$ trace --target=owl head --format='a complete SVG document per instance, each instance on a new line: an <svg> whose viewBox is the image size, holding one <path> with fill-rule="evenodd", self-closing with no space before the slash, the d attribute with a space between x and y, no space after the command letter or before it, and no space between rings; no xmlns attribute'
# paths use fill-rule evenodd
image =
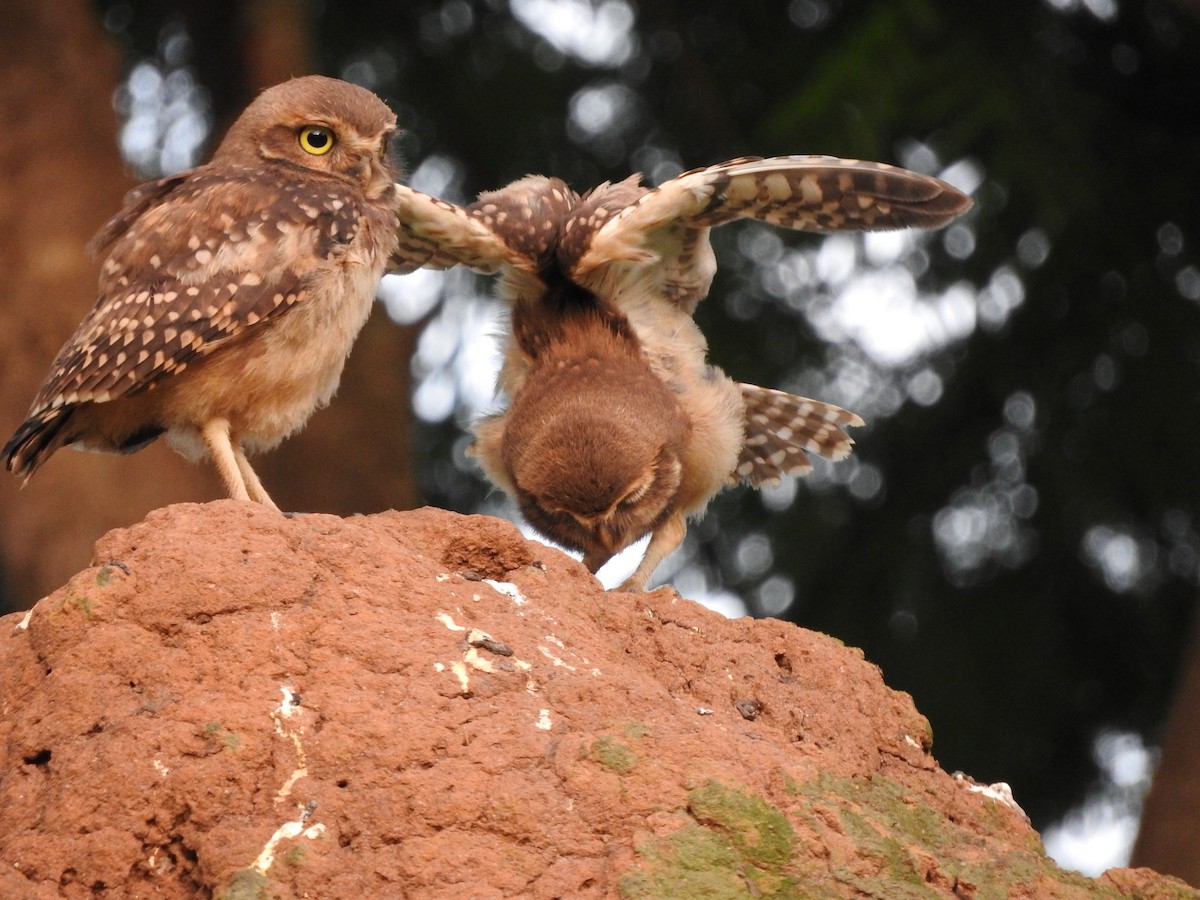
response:
<svg viewBox="0 0 1200 900"><path fill-rule="evenodd" d="M606 560L654 528L673 512L682 474L682 456L689 428L677 402L662 382L630 358L619 355L602 360L594 356L568 361L542 370L536 378L530 378L509 413L501 453L521 511L532 526L562 545L583 552L590 558Z"/></svg>
<svg viewBox="0 0 1200 900"><path fill-rule="evenodd" d="M255 166L265 162L295 166L354 184L371 200L393 191L398 167L390 156L389 143L398 125L394 114L371 90L324 76L301 76L262 91L230 129L211 160L214 164Z"/></svg>

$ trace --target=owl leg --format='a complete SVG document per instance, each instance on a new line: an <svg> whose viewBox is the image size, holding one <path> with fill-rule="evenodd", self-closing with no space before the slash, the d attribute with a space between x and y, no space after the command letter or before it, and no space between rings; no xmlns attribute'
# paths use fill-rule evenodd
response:
<svg viewBox="0 0 1200 900"><path fill-rule="evenodd" d="M647 582L663 559L678 547L686 534L686 523L683 513L675 513L654 531L643 558L636 569L616 590L622 592L643 592Z"/></svg>
<svg viewBox="0 0 1200 900"><path fill-rule="evenodd" d="M250 501L251 499L230 435L230 424L227 419L216 418L205 423L201 430L201 435L216 469L231 499Z"/></svg>
<svg viewBox="0 0 1200 900"><path fill-rule="evenodd" d="M246 457L244 452L239 443L232 443L232 449L237 467L246 487L250 499L278 512L278 507L269 496L263 487L259 478Z"/></svg>

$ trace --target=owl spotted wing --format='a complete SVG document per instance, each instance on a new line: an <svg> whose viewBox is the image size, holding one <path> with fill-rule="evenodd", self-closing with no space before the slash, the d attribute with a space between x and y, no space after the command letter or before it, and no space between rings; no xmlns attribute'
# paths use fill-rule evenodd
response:
<svg viewBox="0 0 1200 900"><path fill-rule="evenodd" d="M487 197L507 197L514 186L482 196L478 203L465 207L425 194L403 185L397 185L400 204L397 216L398 247L389 261L387 271L394 274L406 274L422 267L446 269L460 264L480 273L492 274L507 266L527 265L527 257L505 240L506 234L520 223L531 220L526 217L497 217L494 201L489 207Z"/></svg>
<svg viewBox="0 0 1200 900"><path fill-rule="evenodd" d="M140 216L182 184L194 173L184 172L139 185L131 190L125 195L121 211L106 222L88 244L87 251L89 255L98 257L106 255L115 242L134 225Z"/></svg>
<svg viewBox="0 0 1200 900"><path fill-rule="evenodd" d="M594 230L588 243L566 262L573 278L588 287L598 283L612 264L626 265L628 275L643 270L647 264L656 263L657 292L689 313L707 293L716 266L707 236L710 228L738 218L751 218L789 229L817 232L883 230L911 227L931 228L942 226L969 208L972 201L962 192L935 178L884 164L822 156L789 156L764 159L744 158L687 172L631 199L627 204L605 209L593 218Z"/></svg>
<svg viewBox="0 0 1200 900"><path fill-rule="evenodd" d="M850 453L854 442L844 431L846 427L863 425L862 419L853 413L833 405L779 391L746 384L738 384L746 406L744 443L736 468L727 481L731 484L743 482L755 487L776 482L784 475L803 476L811 470L812 465L806 454L814 453L832 460L841 460Z"/></svg>
<svg viewBox="0 0 1200 900"><path fill-rule="evenodd" d="M24 424L0 453L10 469L20 474L29 471L47 452L73 407L81 403L104 402L144 391L228 342L239 339L292 308L304 299L308 280L319 265L337 257L357 233L359 214L353 197L333 181L306 189L272 184L269 174L256 171L218 173L202 168L139 188L128 196L126 208L100 231L92 246L108 255L101 268L98 302L58 354Z"/></svg>

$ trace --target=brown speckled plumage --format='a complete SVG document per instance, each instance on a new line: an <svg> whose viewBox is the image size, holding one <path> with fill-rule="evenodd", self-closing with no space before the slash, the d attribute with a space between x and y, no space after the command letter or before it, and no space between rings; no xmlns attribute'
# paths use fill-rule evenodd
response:
<svg viewBox="0 0 1200 900"><path fill-rule="evenodd" d="M684 537L687 517L699 515L723 485L743 481L755 486L809 471L808 452L839 460L852 448L845 427L863 424L855 414L821 402L733 381L706 360L707 344L691 316L716 272L708 229L742 216L808 232L942 226L971 206L968 197L937 179L882 164L817 156L745 158L685 173L650 191L634 176L578 195L557 179L530 175L463 208L401 187L400 238L392 270L461 265L501 276L501 293L513 310L498 387L509 397L508 408L477 423L475 452L489 478L513 497L530 523L553 540L581 552L593 573L619 551L649 533L647 552L622 589L642 590L658 564Z"/></svg>
<svg viewBox="0 0 1200 900"><path fill-rule="evenodd" d="M27 478L63 445L113 452L135 451L162 433L188 457L212 456L231 496L272 504L246 460L245 453L269 448L301 427L314 409L331 399L350 345L367 316L384 263L395 247L395 176L386 154L386 141L395 128L395 116L370 91L332 79L310 75L264 91L239 118L207 165L137 187L93 241L92 249L102 260L97 303L61 350L26 419L2 452L8 469ZM326 129L334 143L325 153L304 150L301 133L312 127Z"/></svg>

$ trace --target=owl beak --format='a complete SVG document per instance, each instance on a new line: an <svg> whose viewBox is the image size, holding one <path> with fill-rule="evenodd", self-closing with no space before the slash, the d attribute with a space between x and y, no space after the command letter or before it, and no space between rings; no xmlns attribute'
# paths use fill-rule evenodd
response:
<svg viewBox="0 0 1200 900"><path fill-rule="evenodd" d="M591 537L593 554L599 549L605 561L629 544L626 531L612 522L610 513L606 512L587 516L571 512L572 516Z"/></svg>

